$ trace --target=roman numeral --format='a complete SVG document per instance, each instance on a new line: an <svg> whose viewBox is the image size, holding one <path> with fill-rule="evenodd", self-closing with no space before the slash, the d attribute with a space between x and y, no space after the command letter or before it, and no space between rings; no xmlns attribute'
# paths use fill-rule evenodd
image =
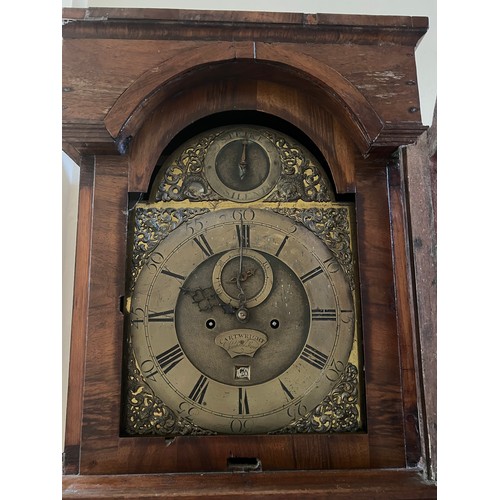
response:
<svg viewBox="0 0 500 500"><path fill-rule="evenodd" d="M294 399L294 397L290 391L283 383L280 379L279 381L282 389L284 391L287 397L287 399L292 400Z"/></svg>
<svg viewBox="0 0 500 500"><path fill-rule="evenodd" d="M246 224L241 224L243 225L237 225L236 227L238 242L238 246L246 248L250 247L250 226Z"/></svg>
<svg viewBox="0 0 500 500"><path fill-rule="evenodd" d="M201 405L203 402L207 389L209 383L207 377L203 375L201 375L188 397L195 402Z"/></svg>
<svg viewBox="0 0 500 500"><path fill-rule="evenodd" d="M148 322L173 322L174 320L174 316L173 318L174 309L160 312L152 312L148 314Z"/></svg>
<svg viewBox="0 0 500 500"><path fill-rule="evenodd" d="M196 237L195 236L194 241L198 246L206 257L211 257L214 253L208 242L205 237L206 236L202 234L198 237L200 238Z"/></svg>
<svg viewBox="0 0 500 500"><path fill-rule="evenodd" d="M156 356L157 361L164 373L168 373L172 369L181 361L184 359L184 355L178 343L172 347L164 352Z"/></svg>
<svg viewBox="0 0 500 500"><path fill-rule="evenodd" d="M249 414L249 407L247 394L246 389L240 387L239 390L239 414L242 415Z"/></svg>
<svg viewBox="0 0 500 500"><path fill-rule="evenodd" d="M306 345L300 357L300 358L308 363L312 366L319 369L323 369L325 366L328 359L328 356L311 346L307 344Z"/></svg>
<svg viewBox="0 0 500 500"><path fill-rule="evenodd" d="M305 283L310 280L322 273L323 273L323 269L322 268L318 266L318 267L312 270L300 277L300 280L304 283Z"/></svg>
<svg viewBox="0 0 500 500"><path fill-rule="evenodd" d="M180 280L185 280L185 276L183 276L179 274L177 274L168 270L162 269L161 273L176 278Z"/></svg>
<svg viewBox="0 0 500 500"><path fill-rule="evenodd" d="M276 253L275 254L276 257L278 257L287 241L289 237L287 236L285 236L285 237L281 243Z"/></svg>
<svg viewBox="0 0 500 500"><path fill-rule="evenodd" d="M312 312L312 320L315 321L336 321L337 319L337 314L336 309L313 309Z"/></svg>

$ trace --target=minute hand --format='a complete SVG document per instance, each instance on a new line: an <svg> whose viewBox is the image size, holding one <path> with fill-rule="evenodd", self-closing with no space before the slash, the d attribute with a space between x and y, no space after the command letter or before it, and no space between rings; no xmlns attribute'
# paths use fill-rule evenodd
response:
<svg viewBox="0 0 500 500"><path fill-rule="evenodd" d="M243 271L243 248L244 242L243 233L244 229L243 222L243 218L241 215L240 226L240 232L241 238L240 236L239 259L239 268L238 273L236 279L236 284L239 291L239 307L241 308L245 307L246 297L243 288L241 284L241 280Z"/></svg>

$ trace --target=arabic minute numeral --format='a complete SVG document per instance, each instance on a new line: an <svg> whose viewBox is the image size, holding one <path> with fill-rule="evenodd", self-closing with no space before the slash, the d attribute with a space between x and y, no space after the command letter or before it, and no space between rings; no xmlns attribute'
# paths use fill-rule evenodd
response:
<svg viewBox="0 0 500 500"><path fill-rule="evenodd" d="M153 377L159 372L155 369L155 366L152 360L148 359L147 359L141 363L140 368L145 378L150 379L154 381L156 381L157 380Z"/></svg>

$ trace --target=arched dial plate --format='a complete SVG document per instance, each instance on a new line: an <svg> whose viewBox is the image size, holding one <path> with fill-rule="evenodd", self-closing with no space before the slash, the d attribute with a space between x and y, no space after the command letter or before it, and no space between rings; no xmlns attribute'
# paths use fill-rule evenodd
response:
<svg viewBox="0 0 500 500"><path fill-rule="evenodd" d="M139 274L132 297L130 319L132 344L139 367L154 393L178 416L190 420L199 427L221 433L267 433L283 428L315 408L335 386L348 362L354 335L354 304L348 281L333 254L323 242L303 226L268 209L222 209L202 215L182 225L157 245ZM219 285L228 291L234 290L235 267L225 268L235 259L245 278L240 284L244 291L248 317L243 321L237 316L238 306L214 288Z"/></svg>

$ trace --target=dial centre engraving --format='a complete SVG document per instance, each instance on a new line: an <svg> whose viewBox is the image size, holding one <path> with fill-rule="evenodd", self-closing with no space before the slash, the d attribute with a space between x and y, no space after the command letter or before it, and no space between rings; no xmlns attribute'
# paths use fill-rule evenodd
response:
<svg viewBox="0 0 500 500"><path fill-rule="evenodd" d="M180 293L176 304L175 327L179 343L190 362L207 377L226 384L250 385L263 383L273 379L289 368L299 356L306 343L310 327L309 301L303 285L296 274L281 260L269 254L243 248L245 258L243 270L250 266L258 271L242 283L249 298L247 305L253 306L246 311L238 307L238 289L231 280L238 269L239 249L216 254L202 261L185 279L183 290L207 289L210 285L223 287L235 295L226 297L218 290L216 294L221 304L208 310L200 308L189 293ZM250 366L252 373L251 380L247 378L234 378L235 366ZM238 318L238 314L245 311L248 315L244 321ZM229 304L220 299L221 294Z"/></svg>

